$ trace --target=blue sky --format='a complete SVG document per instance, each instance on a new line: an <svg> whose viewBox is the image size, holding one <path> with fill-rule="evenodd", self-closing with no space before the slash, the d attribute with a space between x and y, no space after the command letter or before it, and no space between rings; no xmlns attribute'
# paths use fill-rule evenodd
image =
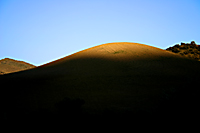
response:
<svg viewBox="0 0 200 133"><path fill-rule="evenodd" d="M200 0L0 0L0 59L7 57L24 61L38 66L90 47L111 42L131 42L142 43L164 49L177 43L184 42L190 42L193 40L200 45Z"/></svg>

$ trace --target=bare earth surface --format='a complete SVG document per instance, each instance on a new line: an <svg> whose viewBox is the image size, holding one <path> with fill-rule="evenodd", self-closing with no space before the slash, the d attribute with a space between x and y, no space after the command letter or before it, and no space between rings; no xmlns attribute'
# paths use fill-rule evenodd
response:
<svg viewBox="0 0 200 133"><path fill-rule="evenodd" d="M0 75L6 74L10 73L17 72L33 68L35 68L35 66L31 64L21 61L13 60L15 59L6 58L5 59L1 59L0 62Z"/></svg>
<svg viewBox="0 0 200 133"><path fill-rule="evenodd" d="M61 110L62 117L58 118L63 119L71 117L80 116L80 113L75 113L78 109L74 104L81 107L83 114L91 114L89 115L112 117L116 118L120 116L126 116L126 118L153 116L166 118L170 118L175 115L177 120L181 120L184 114L184 119L191 117L188 115L195 115L198 111L196 104L199 102L199 89L194 86L198 82L200 71L200 62L183 57L172 52L146 45L135 43L121 42L119 43L110 43L101 45L84 50L71 55L49 63L36 68L16 73L7 74L0 77L0 82L7 85L7 89L2 89L1 98L3 110L2 114L6 114L4 119L17 119L20 113L20 118L25 114L30 114L35 111L46 110L54 112ZM39 113L40 119L45 116Z"/></svg>

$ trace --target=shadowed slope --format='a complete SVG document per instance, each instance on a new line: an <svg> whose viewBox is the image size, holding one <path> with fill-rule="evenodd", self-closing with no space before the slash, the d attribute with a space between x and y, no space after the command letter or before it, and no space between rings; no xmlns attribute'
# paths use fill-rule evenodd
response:
<svg viewBox="0 0 200 133"><path fill-rule="evenodd" d="M181 102L176 106L179 111L184 107L189 105L184 97L190 98L190 105L192 106L191 102L199 92L192 84L198 80L200 63L198 62L187 59L173 53L153 47L141 44L120 42L122 43L108 43L84 50L74 54L44 65L34 69L2 76L0 80L7 84L7 89L3 89L1 94L3 99L3 107L9 115L13 114L16 110L27 112L42 109L48 109L55 110L55 104L67 97L71 99L79 98L84 100L83 110L91 114L101 114L109 111L122 114L129 112L133 113L142 112L150 114L158 113L158 111L174 111L174 105L169 105L171 99L174 104L175 100Z"/></svg>

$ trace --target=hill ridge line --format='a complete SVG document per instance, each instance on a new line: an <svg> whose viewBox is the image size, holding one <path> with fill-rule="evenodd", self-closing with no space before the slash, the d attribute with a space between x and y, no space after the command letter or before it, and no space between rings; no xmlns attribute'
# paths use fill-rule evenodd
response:
<svg viewBox="0 0 200 133"><path fill-rule="evenodd" d="M103 46L109 45L122 44L120 45L126 44L127 46L127 44L131 45L135 44L133 45L141 45L152 48L162 51L164 51L171 54L178 56L180 56L172 52L159 48L145 44L132 42L111 42L109 43L105 43L95 46L88 48L85 49L74 53L69 55L56 60L50 62L37 67L41 68L39 67L44 67L55 62L60 61L60 60L69 58L80 53L85 52L89 50Z"/></svg>

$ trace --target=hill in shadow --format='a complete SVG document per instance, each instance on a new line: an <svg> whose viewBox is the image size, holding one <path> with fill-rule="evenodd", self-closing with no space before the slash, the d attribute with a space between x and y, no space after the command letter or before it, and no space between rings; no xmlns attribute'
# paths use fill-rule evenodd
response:
<svg viewBox="0 0 200 133"><path fill-rule="evenodd" d="M1 89L1 108L2 120L12 121L25 119L31 121L45 120L50 121L57 120L67 122L71 120L80 121L87 119L93 121L107 120L120 122L120 120L126 120L131 119L136 121L141 120L161 119L165 121L172 118L178 121L188 118L197 117L199 111L198 107L199 99L199 88L195 86L198 83L200 71L199 70L200 65L197 61L185 58L169 51L163 50L143 44L122 42L120 43L110 43L101 45L84 50L63 58L38 67L36 68L20 72L4 75L0 77L0 82L5 84L7 88Z"/></svg>

